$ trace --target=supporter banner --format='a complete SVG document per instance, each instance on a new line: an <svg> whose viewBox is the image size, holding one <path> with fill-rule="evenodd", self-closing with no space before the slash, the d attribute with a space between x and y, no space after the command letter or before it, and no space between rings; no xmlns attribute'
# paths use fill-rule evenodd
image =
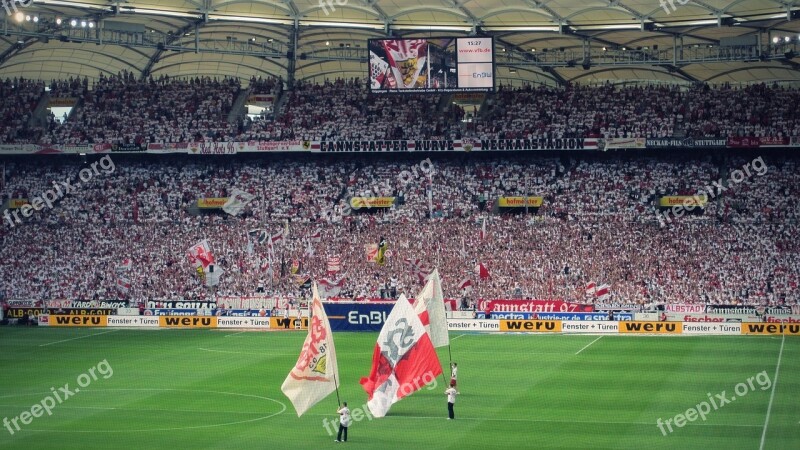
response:
<svg viewBox="0 0 800 450"><path fill-rule="evenodd" d="M218 305L214 302L200 301L147 301L147 308L154 309L152 308L167 309L216 309Z"/></svg>
<svg viewBox="0 0 800 450"><path fill-rule="evenodd" d="M228 197L222 197L220 198L201 198L197 200L197 208L204 209L221 209L225 204L228 200Z"/></svg>
<svg viewBox="0 0 800 450"><path fill-rule="evenodd" d="M670 208L675 206L690 207L698 207L704 208L707 203L707 198L704 194L699 196L664 196L659 199L659 206Z"/></svg>
<svg viewBox="0 0 800 450"><path fill-rule="evenodd" d="M286 140L282 141L247 141L244 148L240 148L239 152L272 152L309 151L310 147L309 141L293 140Z"/></svg>
<svg viewBox="0 0 800 450"><path fill-rule="evenodd" d="M32 308L24 307L20 308L16 307L12 307L8 309L8 313L7 318L22 318L26 315L30 318L34 318L47 312L44 308Z"/></svg>
<svg viewBox="0 0 800 450"><path fill-rule="evenodd" d="M543 320L583 321L603 321L614 320L618 321L629 320L633 320L635 316L631 313L623 313L613 312L613 318L610 318L608 313L536 313L538 319Z"/></svg>
<svg viewBox="0 0 800 450"><path fill-rule="evenodd" d="M12 198L14 199L9 199L7 202L7 209L18 209L25 205L30 203L28 199L26 198Z"/></svg>
<svg viewBox="0 0 800 450"><path fill-rule="evenodd" d="M242 310L250 309L254 310L264 308L268 310L279 303L281 299L273 297L255 296L216 296L216 304L220 307Z"/></svg>
<svg viewBox="0 0 800 450"><path fill-rule="evenodd" d="M139 316L109 316L107 319L107 326L110 327L133 327L131 328L159 327L159 320L157 317Z"/></svg>
<svg viewBox="0 0 800 450"><path fill-rule="evenodd" d="M65 299L54 299L52 300L47 300L43 303L45 307L54 308L68 308L73 307L73 301Z"/></svg>
<svg viewBox="0 0 800 450"><path fill-rule="evenodd" d="M393 206L395 202L396 197L352 197L350 200L350 204L353 209L370 208L389 208Z"/></svg>
<svg viewBox="0 0 800 450"><path fill-rule="evenodd" d="M394 305L394 303L369 303L365 304L337 302L338 303L324 303L323 305L333 331L380 331L385 321Z"/></svg>
<svg viewBox="0 0 800 450"><path fill-rule="evenodd" d="M66 144L59 147L62 149L63 153L75 154L86 153L94 153L94 144L90 144L72 145Z"/></svg>
<svg viewBox="0 0 800 450"><path fill-rule="evenodd" d="M755 307L744 306L740 305L706 305L706 312L710 313L731 314L756 315L757 311Z"/></svg>
<svg viewBox="0 0 800 450"><path fill-rule="evenodd" d="M667 312L684 313L701 313L705 312L705 304L665 304L663 309Z"/></svg>
<svg viewBox="0 0 800 450"><path fill-rule="evenodd" d="M299 319L295 316L290 316L289 318L277 317L269 317L270 324L270 328L277 329L298 329L298 321L300 324L299 330L300 329L308 330L308 317L303 317Z"/></svg>
<svg viewBox="0 0 800 450"><path fill-rule="evenodd" d="M662 139L646 139L646 147L649 148L725 148L727 145L727 139L716 139L712 138L706 139L678 138L664 138Z"/></svg>
<svg viewBox="0 0 800 450"><path fill-rule="evenodd" d="M49 315L49 326L54 327L103 327L107 326L107 316L99 315L88 315L84 316L78 315L53 315Z"/></svg>
<svg viewBox="0 0 800 450"><path fill-rule="evenodd" d="M129 143L121 143L117 144L111 144L111 152L116 153L141 153L146 151L147 147L143 144Z"/></svg>
<svg viewBox="0 0 800 450"><path fill-rule="evenodd" d="M63 153L63 147L59 145L50 145L28 144L2 144L0 147L0 154L42 154Z"/></svg>
<svg viewBox="0 0 800 450"><path fill-rule="evenodd" d="M480 140L480 150L486 151L505 150L572 150L599 149L598 139L569 138L557 139L540 138L542 139L502 139Z"/></svg>
<svg viewBox="0 0 800 450"><path fill-rule="evenodd" d="M217 312L218 317L271 317L271 312L265 308L260 309L226 309L224 310L218 309Z"/></svg>
<svg viewBox="0 0 800 450"><path fill-rule="evenodd" d="M646 138L609 138L605 140L605 149L622 149L631 148L642 149L646 148Z"/></svg>
<svg viewBox="0 0 800 450"><path fill-rule="evenodd" d="M619 322L619 333L642 333L665 334L680 334L682 331L682 324L678 322L653 322L630 321Z"/></svg>
<svg viewBox="0 0 800 450"><path fill-rule="evenodd" d="M115 313L115 309L109 308L47 308L47 312L53 315L112 315Z"/></svg>
<svg viewBox="0 0 800 450"><path fill-rule="evenodd" d="M482 311L486 311L487 307L492 311L503 312L593 312L593 305L586 305L566 302L559 300L478 300L477 310Z"/></svg>
<svg viewBox="0 0 800 450"><path fill-rule="evenodd" d="M615 334L618 333L620 323L612 321L573 321L571 322L562 322L562 332L566 334L577 333Z"/></svg>
<svg viewBox="0 0 800 450"><path fill-rule="evenodd" d="M159 326L163 328L216 328L217 324L217 317L209 316L159 316Z"/></svg>
<svg viewBox="0 0 800 450"><path fill-rule="evenodd" d="M755 315L741 314L725 314L703 313L696 314L694 313L666 313L667 320L672 321L697 322L733 322L756 321L760 321L759 317Z"/></svg>
<svg viewBox="0 0 800 450"><path fill-rule="evenodd" d="M189 145L189 144L184 142L182 143L148 143L146 150L147 153L156 154L181 153L186 153Z"/></svg>
<svg viewBox="0 0 800 450"><path fill-rule="evenodd" d="M189 144L187 150L188 154L201 155L230 155L235 154L240 150L245 148L246 144L243 142L194 142Z"/></svg>
<svg viewBox="0 0 800 450"><path fill-rule="evenodd" d="M596 303L593 305L594 311L613 311L628 312L639 311L643 306L636 304L620 304L614 303L612 304Z"/></svg>
<svg viewBox="0 0 800 450"><path fill-rule="evenodd" d="M252 94L247 97L247 104L252 104L260 106L267 106L273 104L275 100L275 96L271 94Z"/></svg>
<svg viewBox="0 0 800 450"><path fill-rule="evenodd" d="M542 206L543 201L543 197L535 196L531 196L527 197L527 205L525 197L499 197L497 204L499 207L503 207L522 208L527 207L538 208Z"/></svg>
<svg viewBox="0 0 800 450"><path fill-rule="evenodd" d="M499 322L492 320L466 319L447 319L448 326L448 330L453 331L499 331Z"/></svg>
<svg viewBox="0 0 800 450"><path fill-rule="evenodd" d="M535 320L500 320L500 331L513 332L562 332L562 323L559 321Z"/></svg>
<svg viewBox="0 0 800 450"><path fill-rule="evenodd" d="M461 140L387 140L365 141L310 141L310 152L390 152L435 151L512 151L543 150L598 150L603 144L597 139L590 138L558 139L508 139L482 140L465 138Z"/></svg>
<svg viewBox="0 0 800 450"><path fill-rule="evenodd" d="M727 146L730 148L749 148L772 147L787 147L790 143L790 137L733 137L727 139Z"/></svg>
<svg viewBox="0 0 800 450"><path fill-rule="evenodd" d="M77 308L113 308L113 309L126 307L130 304L126 301L71 301L68 307ZM47 307L54 307L48 300Z"/></svg>
<svg viewBox="0 0 800 450"><path fill-rule="evenodd" d="M78 102L78 98L74 97L51 97L48 101L48 107L72 107L76 106Z"/></svg>
<svg viewBox="0 0 800 450"><path fill-rule="evenodd" d="M779 306L777 307L766 307L764 313L772 315L785 315L800 314L800 307Z"/></svg>
<svg viewBox="0 0 800 450"><path fill-rule="evenodd" d="M41 307L43 303L41 300L9 300L5 303L7 303L9 307L17 307L21 308L25 307L29 308L34 307Z"/></svg>
<svg viewBox="0 0 800 450"><path fill-rule="evenodd" d="M270 318L264 317L217 317L217 328L234 328L257 329L267 329L271 327Z"/></svg>
<svg viewBox="0 0 800 450"><path fill-rule="evenodd" d="M136 316L140 315L139 309L137 308L118 308L116 309L116 313L117 315L128 316Z"/></svg>
<svg viewBox="0 0 800 450"><path fill-rule="evenodd" d="M769 323L800 323L800 316L782 315L778 316L772 315L768 315L764 317L765 321Z"/></svg>
<svg viewBox="0 0 800 450"><path fill-rule="evenodd" d="M769 324L761 323L742 323L742 334L751 335L778 335L782 334L789 335L800 335L800 324L781 324L767 323Z"/></svg>
<svg viewBox="0 0 800 450"><path fill-rule="evenodd" d="M682 323L682 334L713 335L737 335L741 334L742 323Z"/></svg>
<svg viewBox="0 0 800 450"><path fill-rule="evenodd" d="M147 316L207 316L211 315L212 310L185 309L163 308L149 308L144 310L143 314Z"/></svg>

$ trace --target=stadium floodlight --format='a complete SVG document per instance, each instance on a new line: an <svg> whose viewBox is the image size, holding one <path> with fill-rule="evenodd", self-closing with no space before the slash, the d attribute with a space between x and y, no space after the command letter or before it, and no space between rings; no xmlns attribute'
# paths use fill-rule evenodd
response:
<svg viewBox="0 0 800 450"><path fill-rule="evenodd" d="M31 21L31 17L30 15L26 15L25 17L25 21L29 22Z"/></svg>
<svg viewBox="0 0 800 450"><path fill-rule="evenodd" d="M56 25L61 25L63 21L63 19L59 17L57 17L56 20Z"/></svg>
<svg viewBox="0 0 800 450"><path fill-rule="evenodd" d="M15 20L20 23L24 20L24 14L21 12L17 12L14 16Z"/></svg>
<svg viewBox="0 0 800 450"><path fill-rule="evenodd" d="M75 27L76 27L78 22L77 21L76 19L71 19L70 22L70 26Z"/></svg>
<svg viewBox="0 0 800 450"><path fill-rule="evenodd" d="M94 28L95 27L95 23L93 21L89 21L88 23L88 27L90 28Z"/></svg>
<svg viewBox="0 0 800 450"><path fill-rule="evenodd" d="M777 44L779 41L779 37L776 36L775 38L774 36L772 40L773 44Z"/></svg>
<svg viewBox="0 0 800 450"><path fill-rule="evenodd" d="M81 23L80 23L82 28L86 28L87 24L87 21L83 20L82 19Z"/></svg>
<svg viewBox="0 0 800 450"><path fill-rule="evenodd" d="M787 44L788 43L791 41L791 38L788 36L785 36L784 40Z"/></svg>
<svg viewBox="0 0 800 450"><path fill-rule="evenodd" d="M38 16L34 16L33 15L32 20L34 23L38 23L39 22L39 18Z"/></svg>

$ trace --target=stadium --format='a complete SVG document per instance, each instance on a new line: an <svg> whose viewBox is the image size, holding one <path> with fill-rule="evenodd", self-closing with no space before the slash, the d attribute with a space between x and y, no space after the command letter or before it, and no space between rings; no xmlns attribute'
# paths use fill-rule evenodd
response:
<svg viewBox="0 0 800 450"><path fill-rule="evenodd" d="M299 449L346 446L368 449L791 449L800 447L800 243L800 3L789 0L601 0L595 1L243 0L2 0L0 50L0 243L0 449L260 448Z"/></svg>

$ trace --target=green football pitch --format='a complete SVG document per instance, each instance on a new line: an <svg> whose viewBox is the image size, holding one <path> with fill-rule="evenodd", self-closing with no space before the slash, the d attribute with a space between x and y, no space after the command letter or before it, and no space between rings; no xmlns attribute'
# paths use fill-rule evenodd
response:
<svg viewBox="0 0 800 450"><path fill-rule="evenodd" d="M39 449L317 449L332 446L352 446L365 449L531 449L535 448L702 449L799 449L800 441L800 337L693 337L460 334L451 331L451 353L459 365L459 391L455 421L448 421L443 379L432 389L424 388L394 405L385 419L363 417L351 425L348 444L337 444L323 422L336 420L337 397L333 393L299 419L279 387L296 360L306 332L244 332L209 330L153 330L1 328L0 417L9 420L0 431L0 448ZM340 396L354 412L366 403L366 395L357 381L368 374L377 333L335 333L340 373ZM438 351L444 367L449 359L447 347ZM41 406L53 403L48 414Z"/></svg>

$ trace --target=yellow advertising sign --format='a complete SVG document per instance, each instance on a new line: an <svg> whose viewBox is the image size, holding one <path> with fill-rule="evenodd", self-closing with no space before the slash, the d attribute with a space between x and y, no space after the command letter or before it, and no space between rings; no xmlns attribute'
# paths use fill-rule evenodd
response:
<svg viewBox="0 0 800 450"><path fill-rule="evenodd" d="M704 207L707 203L707 198L704 194L700 196L665 196L660 198L659 203L660 207L672 207L676 206L691 207Z"/></svg>
<svg viewBox="0 0 800 450"><path fill-rule="evenodd" d="M515 332L562 332L562 321L542 320L500 320L500 331Z"/></svg>
<svg viewBox="0 0 800 450"><path fill-rule="evenodd" d="M49 326L54 327L103 327L107 326L108 316L104 315L49 315Z"/></svg>
<svg viewBox="0 0 800 450"><path fill-rule="evenodd" d="M682 324L678 322L656 322L634 321L619 321L619 332L624 333L673 334L682 334Z"/></svg>
<svg viewBox="0 0 800 450"><path fill-rule="evenodd" d="M217 317L213 316L159 316L159 326L163 328L217 328Z"/></svg>
<svg viewBox="0 0 800 450"><path fill-rule="evenodd" d="M228 197L222 197L220 198L201 198L197 200L197 208L217 209L222 208L228 200Z"/></svg>
<svg viewBox="0 0 800 450"><path fill-rule="evenodd" d="M519 196L514 197L500 197L498 200L498 207L526 207L526 202L525 197ZM535 196L528 196L527 199L527 207L537 208L542 206L543 202L543 197Z"/></svg>
<svg viewBox="0 0 800 450"><path fill-rule="evenodd" d="M353 209L366 208L389 208L393 206L395 201L395 197L352 197L350 200L350 205Z"/></svg>

